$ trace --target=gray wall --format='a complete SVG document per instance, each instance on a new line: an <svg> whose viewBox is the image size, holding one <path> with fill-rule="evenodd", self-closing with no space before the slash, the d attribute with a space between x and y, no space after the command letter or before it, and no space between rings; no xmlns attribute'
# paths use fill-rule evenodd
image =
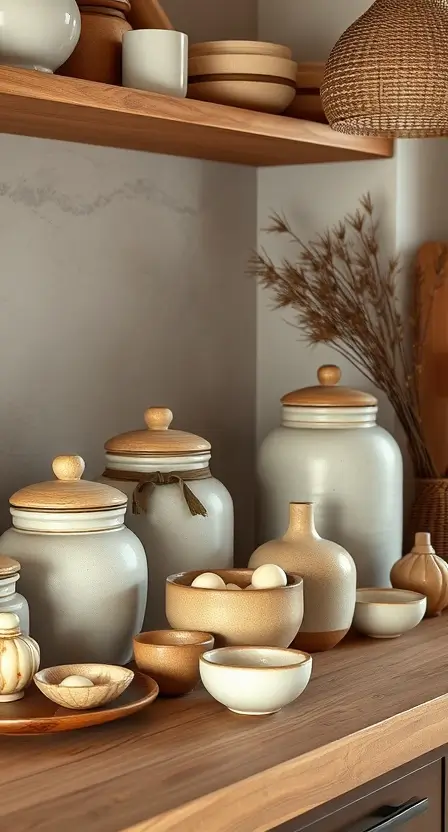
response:
<svg viewBox="0 0 448 832"><path fill-rule="evenodd" d="M102 472L102 442L116 432L143 426L143 409L152 404L168 404L175 412L175 426L207 436L213 444L213 470L228 485L236 502L238 550L246 561L252 542L256 318L255 287L243 276L249 250L256 242L256 172L251 169L162 156L0 135L0 232L1 236L0 369L0 529L9 525L7 498L17 487L49 477L51 457L59 453L80 453L86 458L90 477ZM208 0L165 3L177 25L197 39L218 37L224 25L227 36L254 37L256 22L256 2L226 4L225 21L207 14Z"/></svg>

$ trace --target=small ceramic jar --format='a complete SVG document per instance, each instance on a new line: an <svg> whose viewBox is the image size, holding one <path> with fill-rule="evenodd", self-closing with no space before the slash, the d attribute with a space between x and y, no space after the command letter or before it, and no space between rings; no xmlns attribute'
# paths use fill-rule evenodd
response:
<svg viewBox="0 0 448 832"><path fill-rule="evenodd" d="M132 29L126 19L131 7L129 0L89 0L79 3L81 13L82 25L81 36L77 47L68 61L60 70L60 74L83 79L114 85L121 85L122 65L122 42L124 34Z"/></svg>
<svg viewBox="0 0 448 832"><path fill-rule="evenodd" d="M338 385L342 374L337 366L329 365L320 368L318 374L319 385L294 391L282 397L282 424L267 436L260 449L258 461L258 474L260 501L258 537L259 543L281 537L288 525L289 504L314 502L316 525L322 537L337 542L351 554L356 564L358 587L390 586L390 569L402 552L403 502L403 474L401 453L393 437L376 423L377 399L370 394Z"/></svg>
<svg viewBox="0 0 448 832"><path fill-rule="evenodd" d="M20 594L16 590L16 584L20 577L19 573L21 568L20 564L17 560L4 556L0 556L0 613L7 612L13 612L19 617L21 631L23 635L28 636L30 631L29 610L29 606L27 600Z"/></svg>
<svg viewBox="0 0 448 832"><path fill-rule="evenodd" d="M0 64L37 70L49 73L54 72L71 56L79 40L81 28L81 20L78 6L75 0L25 0L0 0Z"/></svg>
<svg viewBox="0 0 448 832"><path fill-rule="evenodd" d="M31 682L39 667L40 657L39 646L34 639L22 634L18 616L10 612L0 612L0 704L11 702L23 698L25 689Z"/></svg>
<svg viewBox="0 0 448 832"><path fill-rule="evenodd" d="M42 650L42 662L46 666L85 662L112 664L124 664L131 659L133 636L141 630L145 611L147 591L147 567L145 553L139 540L124 524L127 501L126 495L109 486L81 480L85 462L78 456L61 456L52 461L55 480L25 487L10 498L13 527L0 536L0 552L19 557L22 567L21 582L29 603L33 630Z"/></svg>
<svg viewBox="0 0 448 832"><path fill-rule="evenodd" d="M122 489L130 498L126 521L145 546L151 578L145 626L146 630L164 629L167 625L165 614L165 580L170 574L197 569L205 571L230 568L233 563L233 503L227 488L210 473L211 446L207 440L190 433L169 429L174 415L168 408L148 408L145 414L147 428L116 436L106 443L106 469L101 480Z"/></svg>

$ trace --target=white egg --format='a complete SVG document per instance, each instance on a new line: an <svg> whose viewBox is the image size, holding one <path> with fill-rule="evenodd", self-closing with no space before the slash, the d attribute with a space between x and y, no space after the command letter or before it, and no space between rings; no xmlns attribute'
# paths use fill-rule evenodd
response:
<svg viewBox="0 0 448 832"><path fill-rule="evenodd" d="M243 589L239 586L233 583L229 583L226 585L226 589L229 590L240 590Z"/></svg>
<svg viewBox="0 0 448 832"><path fill-rule="evenodd" d="M256 588L250 584L244 588L246 589L244 590L253 590Z"/></svg>
<svg viewBox="0 0 448 832"><path fill-rule="evenodd" d="M252 586L257 589L265 589L283 587L287 585L287 576L283 569L274 564L264 564L254 570L252 577Z"/></svg>
<svg viewBox="0 0 448 832"><path fill-rule="evenodd" d="M72 675L65 678L60 682L59 686L70 687L90 687L95 685L89 678L78 675Z"/></svg>
<svg viewBox="0 0 448 832"><path fill-rule="evenodd" d="M193 587L197 587L209 589L213 589L217 590L226 588L226 585L223 579L215 573L206 572L197 576L193 581L191 585Z"/></svg>

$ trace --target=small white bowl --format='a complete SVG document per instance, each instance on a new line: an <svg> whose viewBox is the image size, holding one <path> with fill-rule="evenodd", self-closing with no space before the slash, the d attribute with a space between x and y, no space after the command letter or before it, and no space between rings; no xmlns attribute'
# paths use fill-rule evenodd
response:
<svg viewBox="0 0 448 832"><path fill-rule="evenodd" d="M301 651L284 648L258 647L225 647L205 652L200 658L200 675L205 688L218 701L235 713L247 715L265 715L275 713L298 698L305 689L311 676L312 664L311 656Z"/></svg>
<svg viewBox="0 0 448 832"><path fill-rule="evenodd" d="M412 629L420 623L425 615L427 602L426 596L416 592L391 588L364 588L357 590L356 602L353 625L359 632L373 638L395 638Z"/></svg>

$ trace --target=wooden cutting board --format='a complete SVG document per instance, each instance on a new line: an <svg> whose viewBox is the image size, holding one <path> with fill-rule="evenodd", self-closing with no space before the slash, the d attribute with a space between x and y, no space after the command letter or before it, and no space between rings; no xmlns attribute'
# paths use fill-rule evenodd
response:
<svg viewBox="0 0 448 832"><path fill-rule="evenodd" d="M417 375L423 429L427 444L440 476L448 476L448 281L448 260L443 257L444 249L448 249L448 242L427 242L421 246L417 254L418 282L416 289L417 295L416 301L421 304L420 333L424 340L421 356L421 368Z"/></svg>
<svg viewBox="0 0 448 832"><path fill-rule="evenodd" d="M133 29L151 28L162 29L172 29L174 28L158 0L131 0L131 10L128 19Z"/></svg>

